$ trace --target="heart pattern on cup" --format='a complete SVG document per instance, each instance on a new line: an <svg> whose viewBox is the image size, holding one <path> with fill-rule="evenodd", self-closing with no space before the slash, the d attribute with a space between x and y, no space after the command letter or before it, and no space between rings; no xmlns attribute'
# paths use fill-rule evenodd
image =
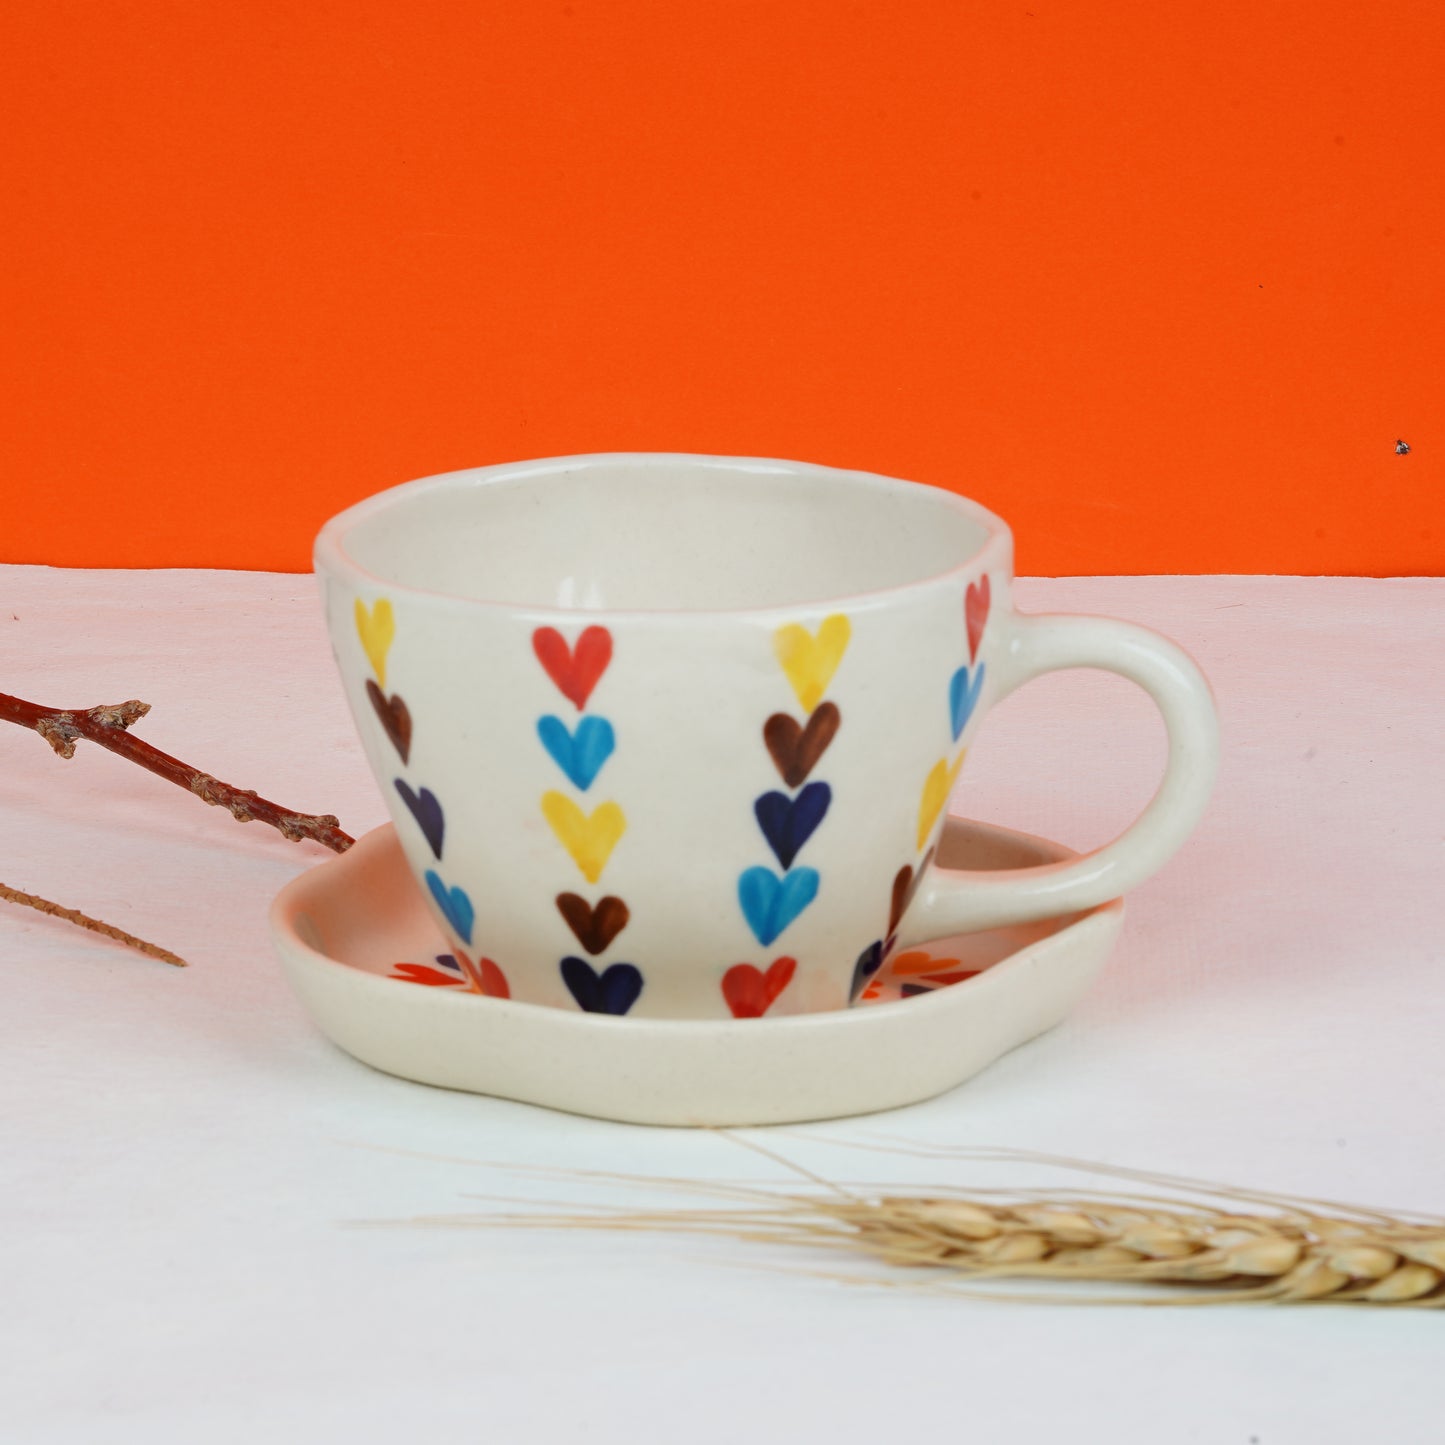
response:
<svg viewBox="0 0 1445 1445"><path fill-rule="evenodd" d="M365 690L376 717L405 767L409 763L414 723L409 708L400 695L387 696L384 690L387 660L396 635L396 620L390 600L382 596L368 609L359 597L354 601L353 610L358 635L377 678L365 680ZM445 814L438 798L429 788L414 789L405 778L394 778L394 786L438 862L442 858L445 829ZM438 906L454 931L470 944L475 912L467 893L461 888L448 889L436 872L428 870L424 878Z"/></svg>
<svg viewBox="0 0 1445 1445"><path fill-rule="evenodd" d="M804 711L810 713L818 706L842 659L851 637L851 623L845 614L833 614L823 619L816 634L810 633L802 624L794 623L779 627L773 635L776 656Z"/></svg>
<svg viewBox="0 0 1445 1445"><path fill-rule="evenodd" d="M738 887L739 902L746 920L761 946L768 948L817 896L820 878L816 870L805 867L790 871L780 877L766 867L749 867L740 877Z"/></svg>
<svg viewBox="0 0 1445 1445"><path fill-rule="evenodd" d="M823 701L813 710L804 727L789 714L777 713L769 717L764 726L763 733L765 744L782 779L789 788L797 788L803 783L826 751L840 725L841 715L837 705L830 701Z"/></svg>
<svg viewBox="0 0 1445 1445"><path fill-rule="evenodd" d="M742 963L729 968L722 979L722 993L734 1018L761 1018L788 986L796 970L796 960L791 957L781 957L773 961L765 972L752 964Z"/></svg>
<svg viewBox="0 0 1445 1445"><path fill-rule="evenodd" d="M840 612L823 618L813 630L801 623L785 624L771 634L776 658L806 717L775 711L763 724L764 746L788 791L767 791L753 800L756 821L782 872L761 866L746 867L738 879L738 901L746 923L761 946L769 948L818 896L822 879L816 868L793 866L831 810L832 785L808 780L841 729L841 710L823 697L848 651L851 620ZM544 792L541 807L546 822L588 882L597 883L628 824L620 804L606 800L588 813L564 792ZM404 765L410 762L413 718L403 697L385 693L387 663L397 631L392 603L385 597L353 604L358 636L376 677L364 683L371 708ZM536 628L532 635L533 652L554 686L582 713L613 659L613 638L608 628L592 625L570 644L555 627ZM548 755L578 792L587 793L616 749L616 735L609 719L583 715L571 729L561 718L546 714L537 721L537 735ZM986 680L986 665L978 659L991 608L991 581L986 574L966 588L963 611L970 664L955 669L948 680L951 739L958 743L979 706ZM597 967L571 954L559 966L577 1006L592 1012L626 1014L645 988L642 971L630 962ZM734 964L722 977L723 998L734 1018L762 1017L794 979L799 962L789 954L762 968L750 963ZM610 893L593 904L576 892L555 895L556 906L581 947L594 958L608 951L630 920L627 904ZM887 935L864 948L855 961L852 995L879 993L875 979L892 950L905 912L934 855L930 847L916 867L906 864L893 878ZM941 757L930 769L920 796L917 843L921 850L940 820L967 754L961 749L956 758ZM393 783L437 860L442 858L446 819L437 796L399 777ZM468 893L428 868L424 881L450 930L470 945L476 914ZM947 961L905 954L895 960L901 985L909 995L973 975ZM471 991L508 998L506 976L492 960L481 958L464 970ZM423 965L397 965L411 981L441 984L447 977Z"/></svg>
<svg viewBox="0 0 1445 1445"><path fill-rule="evenodd" d="M772 789L753 800L754 816L782 871L781 877L765 866L746 867L738 879L738 901L746 922L761 946L769 948L816 898L822 880L817 868L794 866L798 855L824 820L832 800L832 787L826 782L806 780L837 734L842 716L836 704L822 699L839 667L852 637L851 621L845 614L837 613L823 617L815 632L798 622L781 625L773 631L773 650L785 678L807 716L802 724L785 712L772 713L763 724L763 740L776 769L793 795ZM735 1016L759 1016L738 1014L738 1007L766 1009L772 1000L766 996L765 977L752 964L739 964L727 973L723 992ZM784 987L798 963L790 957Z"/></svg>
<svg viewBox="0 0 1445 1445"><path fill-rule="evenodd" d="M437 955L435 961L441 968L404 962L393 965L392 977L425 986L449 988L473 994L497 998L510 998L510 989L504 973L492 959L481 957L474 961L465 953L459 950L456 954Z"/></svg>
<svg viewBox="0 0 1445 1445"><path fill-rule="evenodd" d="M423 786L419 794L414 792L404 780L399 778L394 780L394 786L412 814L436 858L441 860L445 825L443 811L435 795Z"/></svg>
<svg viewBox="0 0 1445 1445"><path fill-rule="evenodd" d="M895 935L913 897L934 857L935 849L930 847L925 854L916 871L912 865L904 865L896 874L892 885L888 929L888 937Z"/></svg>
<svg viewBox="0 0 1445 1445"><path fill-rule="evenodd" d="M891 972L897 977L913 977L936 973L945 968L958 965L958 959L938 960L924 950L912 950L895 955L890 965Z"/></svg>
<svg viewBox="0 0 1445 1445"><path fill-rule="evenodd" d="M927 841L949 798L966 756L964 749L950 766L946 759L939 759L933 766L924 784L921 797L918 822L917 845L921 849Z"/></svg>
<svg viewBox="0 0 1445 1445"><path fill-rule="evenodd" d="M850 1001L856 1001L870 980L881 968L885 956L883 940L877 940L867 946L859 955L856 961L850 991Z"/></svg>
<svg viewBox="0 0 1445 1445"><path fill-rule="evenodd" d="M575 1002L586 1012L621 1016L628 1012L642 992L644 981L639 970L631 963L614 963L599 974L586 960L573 956L562 959L560 967L563 979Z"/></svg>
<svg viewBox="0 0 1445 1445"><path fill-rule="evenodd" d="M783 792L771 791L759 797L754 804L755 814L764 836L784 870L790 868L796 856L822 821L831 803L831 789L826 782L808 783L793 799Z"/></svg>
<svg viewBox="0 0 1445 1445"><path fill-rule="evenodd" d="M981 694L986 672L986 663L979 663L971 670L967 667L959 667L950 680L949 695L953 741L957 741L968 724Z"/></svg>
<svg viewBox="0 0 1445 1445"><path fill-rule="evenodd" d="M895 935L915 886L915 877L912 865L904 865L896 875L892 886L888 930L888 937Z"/></svg>
<svg viewBox="0 0 1445 1445"><path fill-rule="evenodd" d="M552 831L589 883L597 884L628 823L617 801L603 801L589 815L575 800L555 789L543 793L540 810ZM553 684L582 713L613 657L613 639L606 627L586 626L571 647L556 629L543 626L532 633L533 651ZM561 719L549 714L538 719L536 732L549 756L576 790L586 794L617 747L612 722L595 714L581 717L571 731ZM645 985L641 970L633 963L616 963L599 973L583 959L570 955L561 964L563 978L579 1007L590 1012L626 1014ZM556 893L555 906L585 951L595 957L605 952L630 920L630 911L622 899L609 894L594 904L575 892Z"/></svg>
<svg viewBox="0 0 1445 1445"><path fill-rule="evenodd" d="M381 688L385 688L387 659L395 634L395 621L391 601L386 598L378 599L370 611L359 597L354 602L354 617L360 641Z"/></svg>
<svg viewBox="0 0 1445 1445"><path fill-rule="evenodd" d="M439 955L436 961L444 965L443 969L434 968L429 965L401 962L394 964L392 977L425 986L459 988L464 987L465 981L453 955Z"/></svg>
<svg viewBox="0 0 1445 1445"><path fill-rule="evenodd" d="M366 692L374 710L387 736L398 753L403 764L408 763L412 732L412 720L408 707L401 697L394 694L389 699L373 679L367 678L365 684Z"/></svg>
<svg viewBox="0 0 1445 1445"><path fill-rule="evenodd" d="M464 952L458 949L456 954L438 955L436 962L455 971L451 978L432 972L433 976L413 978L412 981L434 985L450 985L472 994L498 998L510 998L510 989L505 975L493 960L483 957L473 960ZM398 965L398 970L416 966Z"/></svg>
<svg viewBox="0 0 1445 1445"><path fill-rule="evenodd" d="M468 894L460 887L448 887L436 871L428 869L425 875L425 880L432 897L453 931L470 945L475 921L475 912Z"/></svg>
<svg viewBox="0 0 1445 1445"><path fill-rule="evenodd" d="M900 994L904 999L918 997L978 977L987 970L980 968L968 968L956 957L935 957L921 950L898 955L890 965L889 972L900 981Z"/></svg>
<svg viewBox="0 0 1445 1445"><path fill-rule="evenodd" d="M991 600L991 587L989 575L985 574L978 582L968 584L965 595L965 621L971 662L977 660L978 650L989 616Z"/></svg>
<svg viewBox="0 0 1445 1445"><path fill-rule="evenodd" d="M584 629L574 647L569 647L562 635L553 627L538 628L533 635L534 652L549 677L561 692L581 711L611 661L613 644L610 632L604 627L593 625Z"/></svg>
<svg viewBox="0 0 1445 1445"><path fill-rule="evenodd" d="M584 950L594 956L603 954L629 922L630 912L624 900L611 895L605 896L594 906L578 894L568 892L557 895L556 904L560 913Z"/></svg>
<svg viewBox="0 0 1445 1445"><path fill-rule="evenodd" d="M580 791L586 792L615 748L615 734L611 723L606 719L594 716L583 717L578 722L574 731L569 732L562 720L548 714L538 720L537 729L539 737L552 759Z"/></svg>
<svg viewBox="0 0 1445 1445"><path fill-rule="evenodd" d="M405 961L392 963L389 979L456 992L505 999L511 996L506 976L493 960L482 956L474 962L464 953L437 955L434 965ZM790 983L797 963L790 958L776 959L766 972L748 964L736 965L725 974L722 989L733 1018L762 1017ZM886 970L899 984L900 997L907 999L922 996L980 976L985 970L964 968L957 958L934 958L922 951L897 955ZM879 969L863 975L859 997L868 1002L880 998Z"/></svg>
<svg viewBox="0 0 1445 1445"><path fill-rule="evenodd" d="M480 984L480 992L486 996L500 998L510 998L510 990L506 977L498 965L491 959L480 956L472 967L474 980ZM470 963L466 956L462 955L464 964Z"/></svg>
<svg viewBox="0 0 1445 1445"><path fill-rule="evenodd" d="M602 803L589 815L564 794L553 790L544 794L541 805L543 814L554 833L588 881L596 883L626 828L626 818L617 802Z"/></svg>

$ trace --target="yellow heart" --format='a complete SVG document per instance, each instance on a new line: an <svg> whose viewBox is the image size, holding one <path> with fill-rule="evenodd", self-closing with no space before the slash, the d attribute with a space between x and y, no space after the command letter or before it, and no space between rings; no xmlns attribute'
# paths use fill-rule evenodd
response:
<svg viewBox="0 0 1445 1445"><path fill-rule="evenodd" d="M945 759L939 759L932 768L923 787L919 813L918 848L923 848L951 793L967 753L964 748L950 768Z"/></svg>
<svg viewBox="0 0 1445 1445"><path fill-rule="evenodd" d="M541 801L543 814L555 834L589 882L597 882L615 846L625 831L626 821L622 810L616 802L603 803L589 816L583 813L576 803L560 792L547 791Z"/></svg>
<svg viewBox="0 0 1445 1445"><path fill-rule="evenodd" d="M821 700L847 648L852 632L847 615L833 614L823 620L815 637L801 624L786 624L774 632L775 653L803 709L810 714Z"/></svg>
<svg viewBox="0 0 1445 1445"><path fill-rule="evenodd" d="M363 647L375 672L379 685L384 688L386 683L386 659L395 635L395 623L391 602L385 598L378 599L369 613L359 597L355 602L354 611L357 630Z"/></svg>

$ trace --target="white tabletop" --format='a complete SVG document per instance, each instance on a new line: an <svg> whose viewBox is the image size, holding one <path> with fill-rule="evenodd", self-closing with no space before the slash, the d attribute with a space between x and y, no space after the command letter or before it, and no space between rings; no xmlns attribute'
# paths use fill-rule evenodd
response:
<svg viewBox="0 0 1445 1445"><path fill-rule="evenodd" d="M509 1174L518 1163L696 1178L765 1178L768 1166L723 1135L622 1127L414 1085L372 1072L319 1037L285 986L267 940L266 905L286 879L328 855L227 816L92 746L62 763L35 734L0 725L0 880L88 911L183 954L193 966L177 971L24 910L0 906L0 1440L21 1442L460 1441L911 1441L1230 1442L1436 1441L1444 1340L1439 1314L1251 1307L1169 1311L1001 1305L842 1285L799 1272L818 1260L688 1239L348 1227L479 1207L467 1193L636 1202L638 1191ZM1445 580L1213 578L1024 580L1023 608L1110 613L1160 628L1194 652L1219 694L1226 752L1216 802L1185 851L1133 898L1120 951L1075 1018L947 1097L889 1115L754 1136L830 1177L1010 1184L1020 1173L839 1147L881 1132L905 1140L1039 1149L1307 1194L1445 1212ZM61 708L141 698L155 705L139 734L216 775L298 809L335 812L356 835L384 820L340 694L310 577L216 572L78 572L0 567L0 689ZM989 717L953 809L1086 846L1105 840L1148 798L1162 758L1162 732L1146 701L1117 679L1081 674L1035 682Z"/></svg>

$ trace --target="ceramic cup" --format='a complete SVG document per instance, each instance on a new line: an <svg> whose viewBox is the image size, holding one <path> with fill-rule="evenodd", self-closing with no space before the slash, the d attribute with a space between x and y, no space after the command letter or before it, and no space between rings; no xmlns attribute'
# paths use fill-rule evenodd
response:
<svg viewBox="0 0 1445 1445"><path fill-rule="evenodd" d="M410 867L477 991L565 1009L664 1018L741 1018L847 1008L892 950L916 940L1069 913L1116 898L1156 870L1182 842L1202 812L1216 769L1217 727L1207 682L1178 647L1134 625L1090 617L1018 615L1011 604L1012 538L1004 523L972 501L920 484L795 462L664 454L608 454L499 465L423 479L374 496L328 522L314 551L334 651L368 760L386 797ZM1162 711L1170 743L1164 780L1142 816L1114 843L1074 861L1003 873L958 873L931 865L950 794L981 720L994 703L1040 672L1077 667L1107 668L1143 686Z"/></svg>

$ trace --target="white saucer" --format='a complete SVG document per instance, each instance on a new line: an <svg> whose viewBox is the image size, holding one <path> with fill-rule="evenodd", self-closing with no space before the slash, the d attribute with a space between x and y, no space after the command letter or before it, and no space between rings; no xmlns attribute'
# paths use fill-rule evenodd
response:
<svg viewBox="0 0 1445 1445"><path fill-rule="evenodd" d="M419 1082L482 1093L607 1119L660 1125L733 1126L794 1122L880 1111L932 1097L968 1079L1006 1052L1063 1020L1107 958L1123 922L1122 899L1078 916L940 940L895 956L853 1010L799 1016L715 1021L632 1019L563 1010L484 996L456 969L387 824L362 838L352 849L292 880L271 906L270 924L286 973L317 1025L334 1043L372 1067ZM950 819L939 845L940 864L980 870L1020 867L1073 856L1061 845L992 826Z"/></svg>

